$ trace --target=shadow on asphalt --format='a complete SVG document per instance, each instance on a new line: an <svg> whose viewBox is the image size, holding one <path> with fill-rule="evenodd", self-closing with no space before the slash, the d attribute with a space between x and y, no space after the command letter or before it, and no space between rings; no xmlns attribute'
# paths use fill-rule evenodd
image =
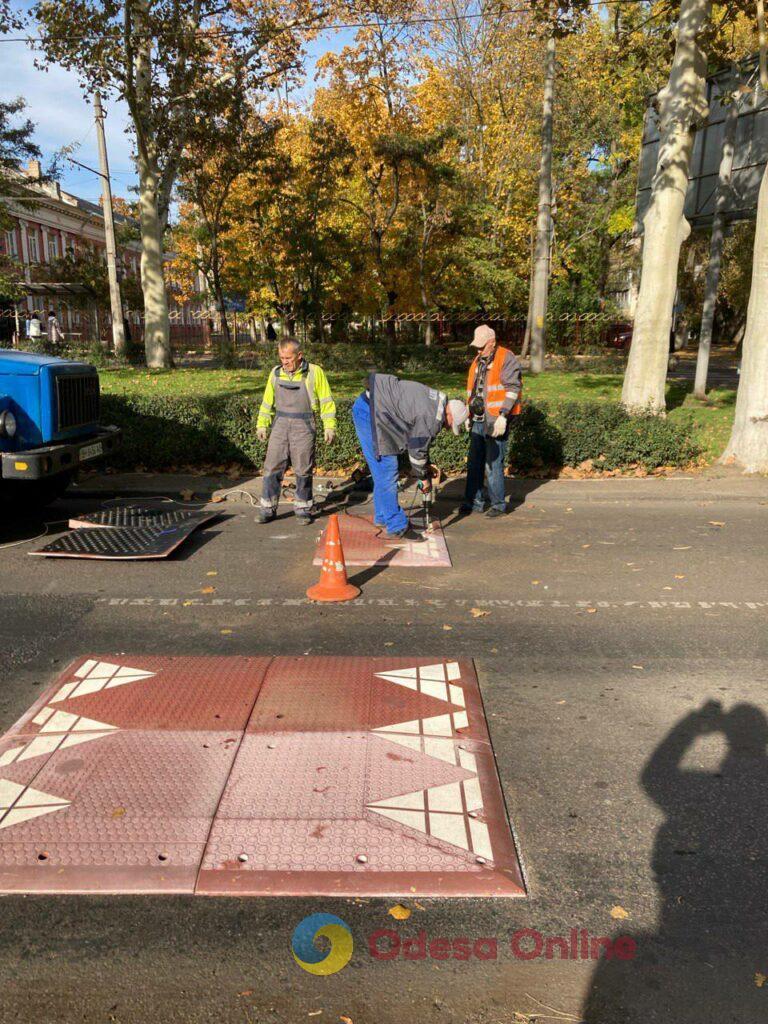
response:
<svg viewBox="0 0 768 1024"><path fill-rule="evenodd" d="M634 960L602 959L595 970L582 1016L588 1024L650 1024L654 1022L685 1024L732 1021L748 1024L765 1018L766 952L768 941L765 908L768 835L765 825L768 808L768 722L761 708L743 702L725 713L719 703L711 700L679 722L656 749L641 774L642 787L667 817L656 835L652 864L662 903L656 932L628 933L638 946ZM720 734L728 747L719 767L710 771L682 766L702 737Z"/></svg>

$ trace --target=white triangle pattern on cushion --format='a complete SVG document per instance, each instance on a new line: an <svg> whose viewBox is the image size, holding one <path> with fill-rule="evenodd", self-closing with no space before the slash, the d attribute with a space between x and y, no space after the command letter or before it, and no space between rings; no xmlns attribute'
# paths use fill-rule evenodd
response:
<svg viewBox="0 0 768 1024"><path fill-rule="evenodd" d="M71 698L151 678L155 673L116 664L89 659L74 673L75 679L61 686L48 705L39 711L32 720L39 728L39 732L17 747L10 748L0 755L0 768L36 757L50 755L57 750L78 745L111 735L118 730L117 726L56 709L49 705ZM68 807L70 802L0 777L0 828L4 828L32 818Z"/></svg>
<svg viewBox="0 0 768 1024"><path fill-rule="evenodd" d="M460 730L468 727L469 722L466 710L454 712L373 728L373 734L385 740L414 750L474 773L471 778L385 798L366 805L368 810L406 827L473 854L487 862L494 858L487 823L468 815L482 809L482 797L475 754L459 747ZM379 678L444 701L452 706L465 709L466 703L463 689L458 683L461 674L457 661L377 673Z"/></svg>

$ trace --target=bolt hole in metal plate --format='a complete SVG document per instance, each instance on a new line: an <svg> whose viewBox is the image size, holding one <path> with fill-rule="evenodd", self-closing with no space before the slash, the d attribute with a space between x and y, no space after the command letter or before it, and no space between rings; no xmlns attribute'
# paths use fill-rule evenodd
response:
<svg viewBox="0 0 768 1024"><path fill-rule="evenodd" d="M184 892L205 895L338 895L521 896L526 891L503 800L474 668L470 661L314 657L240 658L93 656L76 661L0 741L0 892Z"/></svg>
<svg viewBox="0 0 768 1024"><path fill-rule="evenodd" d="M394 567L415 567L450 568L452 564L444 536L440 524L433 519L431 531L423 531L423 519L414 516L412 526L418 532L423 534L423 541L404 541L394 538L388 538L383 527L375 525L371 517L344 513L338 517L342 545L346 564L350 566L369 566L384 564ZM318 542L314 561L314 565L322 565L325 537L324 532Z"/></svg>

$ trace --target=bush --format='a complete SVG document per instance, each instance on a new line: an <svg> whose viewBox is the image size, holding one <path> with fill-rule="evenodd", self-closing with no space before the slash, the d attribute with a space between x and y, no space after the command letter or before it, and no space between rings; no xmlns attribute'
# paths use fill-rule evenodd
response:
<svg viewBox="0 0 768 1024"><path fill-rule="evenodd" d="M568 403L550 407L545 404L524 403L522 414L513 420L508 455L509 464L522 473L538 468L578 465L589 458L605 470L638 464L649 470L664 465L685 466L700 454L689 423L680 424L648 416L630 418L617 403ZM255 438L258 397L239 395L213 398L115 394L102 396L102 420L124 428L124 446L117 460L122 467L142 466L148 470L166 470L183 466L218 465L235 462L259 470L267 447ZM351 417L351 399L337 401L338 419L337 439L330 447L318 436L317 465L327 472L343 471L362 460ZM442 431L431 448L434 463L446 473L462 472L466 462L468 436Z"/></svg>

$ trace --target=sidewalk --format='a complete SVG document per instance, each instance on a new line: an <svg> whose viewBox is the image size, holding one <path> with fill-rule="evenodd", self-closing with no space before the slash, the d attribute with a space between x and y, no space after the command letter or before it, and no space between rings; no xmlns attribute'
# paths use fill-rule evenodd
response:
<svg viewBox="0 0 768 1024"><path fill-rule="evenodd" d="M681 474L669 477L569 479L533 478L507 479L507 495L519 504L535 491L537 498L567 501L579 498L591 501L661 501L692 497L701 500L768 500L768 477L743 474L734 468L718 466L698 474ZM157 474L132 472L95 475L68 489L68 497L99 498L167 497L177 501L223 501L250 505L258 501L261 493L261 476L234 479L219 475L211 476L179 473ZM460 500L463 487L463 476L449 479L438 490L438 497ZM329 484L341 478L317 476L315 480L316 498L321 501Z"/></svg>

